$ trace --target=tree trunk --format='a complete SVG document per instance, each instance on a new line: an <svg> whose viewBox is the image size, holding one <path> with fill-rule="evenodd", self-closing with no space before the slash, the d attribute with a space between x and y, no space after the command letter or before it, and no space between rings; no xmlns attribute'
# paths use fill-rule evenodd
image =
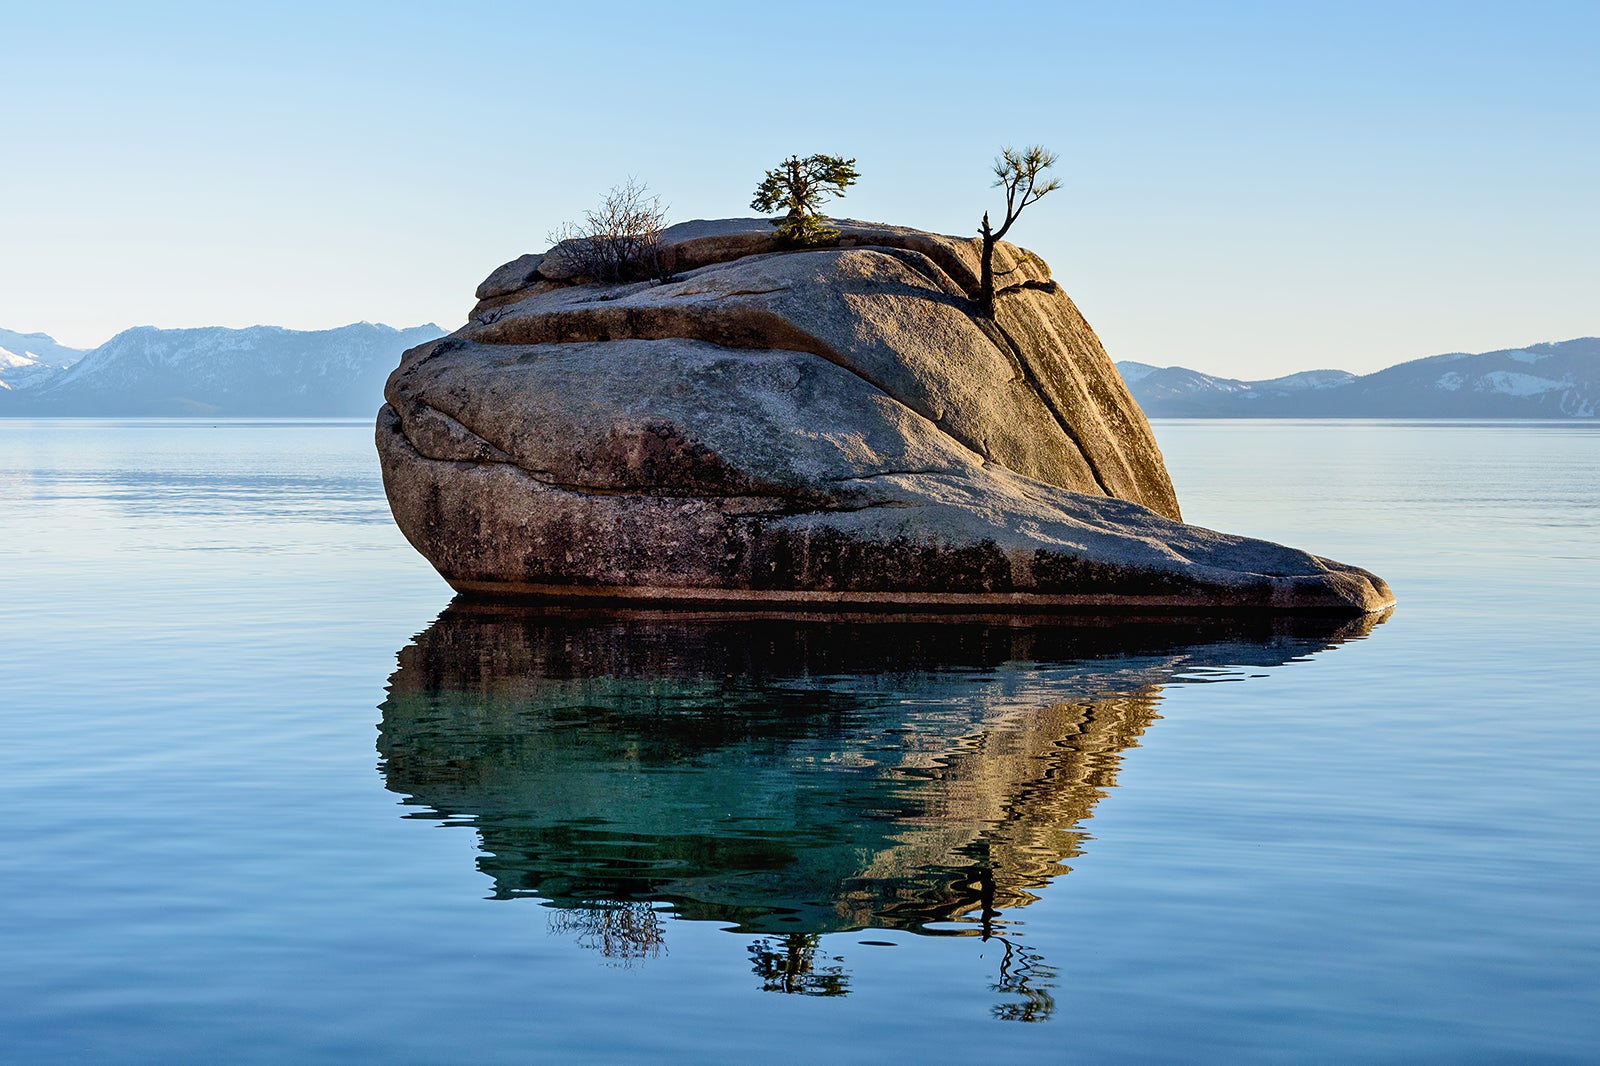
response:
<svg viewBox="0 0 1600 1066"><path fill-rule="evenodd" d="M979 303L984 313L992 317L994 313L995 301L995 294L993 268L993 253L997 239L991 231L988 213L985 212L980 230L982 237L981 269Z"/></svg>
<svg viewBox="0 0 1600 1066"><path fill-rule="evenodd" d="M784 162L788 170L790 194L792 198L790 210L787 217L791 219L802 218L806 212L806 187L804 178L801 172L801 161L796 157L792 157Z"/></svg>

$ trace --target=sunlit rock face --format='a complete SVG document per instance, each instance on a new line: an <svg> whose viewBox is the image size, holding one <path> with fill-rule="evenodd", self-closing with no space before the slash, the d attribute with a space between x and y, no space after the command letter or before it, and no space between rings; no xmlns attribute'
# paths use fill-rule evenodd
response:
<svg viewBox="0 0 1600 1066"><path fill-rule="evenodd" d="M669 280L625 285L588 284L561 248L505 264L484 281L470 322L450 337L409 350L389 380L376 434L391 507L403 532L457 590L489 594L686 601L995 607L1098 605L1382 609L1392 597L1374 575L1286 547L1186 526L1149 426L1092 331L1036 255L1003 244L997 266L1010 286L992 318L976 310L976 243L897 227L839 221L840 246L776 253L766 221L738 219L674 226L661 249Z"/></svg>
<svg viewBox="0 0 1600 1066"><path fill-rule="evenodd" d="M988 932L1066 868L1080 847L1082 822L1115 782L1122 755L1151 726L1163 685L1278 666L1368 633L1375 616L1341 620L1304 615L1062 626L1020 619L887 621L646 613L528 612L512 606L460 603L400 653L383 711L378 744L386 786L443 821L475 827L495 898L534 897L570 912L573 932L613 938L609 950L646 952L661 932L649 907L663 905L682 918L722 921L752 934L818 934L871 927L926 932Z"/></svg>

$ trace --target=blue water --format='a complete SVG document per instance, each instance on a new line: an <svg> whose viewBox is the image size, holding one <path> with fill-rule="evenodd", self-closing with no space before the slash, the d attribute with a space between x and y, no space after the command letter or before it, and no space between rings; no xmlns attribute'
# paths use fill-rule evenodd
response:
<svg viewBox="0 0 1600 1066"><path fill-rule="evenodd" d="M880 622L446 610L451 594L390 523L365 423L0 420L0 1061L18 1062L747 1060L972 1062L1022 1053L1071 1060L1591 1061L1600 1056L1600 714L1592 689L1600 636L1600 428L1578 424L1168 421L1155 425L1189 522L1286 541L1375 570L1393 584L1400 607L1380 624L1144 622L1113 625L984 619Z"/></svg>

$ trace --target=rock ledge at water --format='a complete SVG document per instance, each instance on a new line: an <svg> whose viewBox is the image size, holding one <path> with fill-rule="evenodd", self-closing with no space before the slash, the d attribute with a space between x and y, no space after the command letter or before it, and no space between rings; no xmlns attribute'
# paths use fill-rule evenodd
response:
<svg viewBox="0 0 1600 1066"><path fill-rule="evenodd" d="M839 247L773 252L767 220L737 219L675 225L661 245L668 281L615 285L587 284L562 246L503 265L481 285L471 320L453 335L409 350L388 382L376 434L390 506L403 533L458 591L475 594L638 601L1023 609L1095 606L1379 610L1393 602L1387 586L1371 573L1278 545L1185 525L1150 428L1093 332L1036 255L1003 243L995 263L1004 294L993 320L976 312L977 242L896 227L837 220Z"/></svg>

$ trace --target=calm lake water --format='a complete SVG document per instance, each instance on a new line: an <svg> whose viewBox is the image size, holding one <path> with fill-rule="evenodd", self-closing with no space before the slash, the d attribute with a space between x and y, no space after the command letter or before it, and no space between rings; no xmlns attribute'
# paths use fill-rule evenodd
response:
<svg viewBox="0 0 1600 1066"><path fill-rule="evenodd" d="M365 422L0 421L0 1061L13 1062L760 1060L825 1062L1062 1060L1593 1061L1600 1058L1600 700L1600 426L1357 422L1158 422L1156 428L1190 522L1284 541L1375 570L1401 601L1383 622L919 622L531 612L463 607L390 523Z"/></svg>

